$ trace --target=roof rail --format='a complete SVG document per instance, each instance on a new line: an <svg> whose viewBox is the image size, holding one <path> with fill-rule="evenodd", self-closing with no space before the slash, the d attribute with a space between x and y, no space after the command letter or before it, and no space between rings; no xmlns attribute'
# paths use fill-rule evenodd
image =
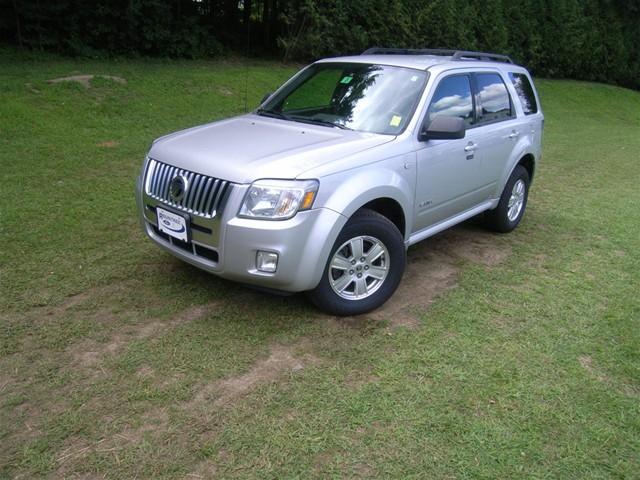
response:
<svg viewBox="0 0 640 480"><path fill-rule="evenodd" d="M361 55L377 55L381 54L404 55L424 55L451 56L454 61L470 60L495 61L509 63L514 63L510 57L505 55L483 52L470 51L446 49L417 49L395 48L383 48L376 47L365 50Z"/></svg>

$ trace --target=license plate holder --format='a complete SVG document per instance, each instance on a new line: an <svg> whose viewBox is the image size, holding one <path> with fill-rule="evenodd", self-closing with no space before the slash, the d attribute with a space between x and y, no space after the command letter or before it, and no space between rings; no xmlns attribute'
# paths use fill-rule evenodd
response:
<svg viewBox="0 0 640 480"><path fill-rule="evenodd" d="M157 224L160 231L178 240L185 242L191 242L190 221L189 215L181 214L158 207L156 207Z"/></svg>

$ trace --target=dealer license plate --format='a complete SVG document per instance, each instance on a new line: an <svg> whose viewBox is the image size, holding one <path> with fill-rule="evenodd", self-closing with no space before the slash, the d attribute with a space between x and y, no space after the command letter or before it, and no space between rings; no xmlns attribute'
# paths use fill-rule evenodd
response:
<svg viewBox="0 0 640 480"><path fill-rule="evenodd" d="M181 215L156 207L156 211L159 230L175 238L186 242L189 241L187 219Z"/></svg>

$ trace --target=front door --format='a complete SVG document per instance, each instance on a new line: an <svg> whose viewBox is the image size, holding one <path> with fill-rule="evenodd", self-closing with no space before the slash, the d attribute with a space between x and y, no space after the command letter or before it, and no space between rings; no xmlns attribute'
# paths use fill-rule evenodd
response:
<svg viewBox="0 0 640 480"><path fill-rule="evenodd" d="M477 129L469 129L463 139L449 140L433 140L425 141L417 152L417 179L415 205L414 231L418 231L441 222L480 203L486 196L486 190L482 189L481 164L478 153L483 147L483 142ZM430 102L424 121L426 125L437 116L454 116L463 118L468 128L473 125L475 116L470 74L454 74L441 79Z"/></svg>

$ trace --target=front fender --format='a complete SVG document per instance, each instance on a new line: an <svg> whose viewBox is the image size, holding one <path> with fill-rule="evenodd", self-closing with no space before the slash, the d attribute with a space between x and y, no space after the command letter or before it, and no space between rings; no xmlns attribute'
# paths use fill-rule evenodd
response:
<svg viewBox="0 0 640 480"><path fill-rule="evenodd" d="M406 240L412 226L412 209L415 186L415 162L411 161L411 155L405 155L406 158L398 157L388 160L391 165L368 165L355 170L329 176L322 179L318 199L320 205L340 213L346 217L350 217L360 208L371 201L383 198L388 198L397 202L402 209L405 219L405 232L401 232ZM407 169L402 165L408 165Z"/></svg>

